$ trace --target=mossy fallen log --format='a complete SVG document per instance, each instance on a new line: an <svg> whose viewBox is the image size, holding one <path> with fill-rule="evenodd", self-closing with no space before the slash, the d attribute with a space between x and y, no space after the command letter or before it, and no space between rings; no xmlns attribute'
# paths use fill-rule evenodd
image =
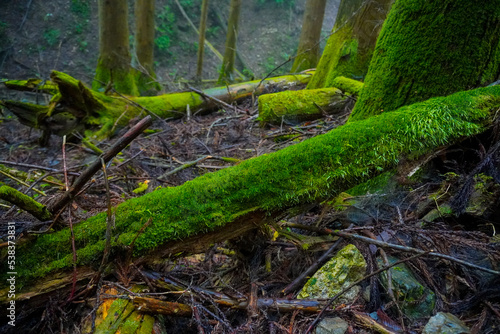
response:
<svg viewBox="0 0 500 334"><path fill-rule="evenodd" d="M4 200L11 203L28 212L41 221L45 221L50 220L52 216L49 210L43 205L26 195L11 187L6 185L2 182L0 182L0 199Z"/></svg>
<svg viewBox="0 0 500 334"><path fill-rule="evenodd" d="M342 112L348 107L350 100L343 92L349 95L358 95L364 84L361 82L341 76L333 79L333 88L328 88L293 91L287 91L269 94L264 94L259 97L259 120L263 123L279 123L283 121L290 122L299 122L316 119L322 117L326 114L334 114Z"/></svg>
<svg viewBox="0 0 500 334"><path fill-rule="evenodd" d="M359 95L360 92L364 85L365 84L361 82L356 80L347 78L342 76L339 76L334 79L332 83L333 87L335 87L346 93L350 94L351 95Z"/></svg>
<svg viewBox="0 0 500 334"><path fill-rule="evenodd" d="M319 89L294 91L287 91L276 93L260 95L259 100L259 120L263 123L279 123L283 121L296 123L308 120L316 119L322 117L326 114L334 114L343 111L346 107L348 100L346 96L337 88L323 88Z"/></svg>
<svg viewBox="0 0 500 334"><path fill-rule="evenodd" d="M283 213L288 208L324 200L396 166L401 155L408 159L417 158L439 147L482 132L492 123L494 113L500 106L500 86L494 86L454 94L403 107L398 110L341 126L332 131L274 153L247 160L236 166L201 176L178 187L164 188L120 204L116 209L116 225L113 231L110 259L126 253L133 242L133 256L138 262L182 251L196 251L212 243L233 237ZM38 236L35 240L19 245L16 251L17 291L27 293L34 290L37 281L46 281L49 276L67 272L73 268L69 228L54 233ZM106 213L101 213L74 226L78 270L84 272L88 268L99 264L105 246ZM1 260L0 303L7 302L7 261ZM150 219L148 227L142 230Z"/></svg>
<svg viewBox="0 0 500 334"><path fill-rule="evenodd" d="M58 92L52 98L49 105L45 106L15 101L0 101L0 104L12 111L23 124L62 136L77 131L86 132L86 136L92 136L99 138L111 135L116 126L125 126L134 118L149 112L161 118L178 118L183 116L188 108L193 112L214 110L217 106L213 99L208 99L194 92L187 92L173 93L150 97L131 97L120 95L109 95L89 89L80 81L62 72L52 71L51 76L52 83L57 85ZM307 84L312 74L299 74L270 78L262 81L258 80L227 86L205 89L203 93L228 103L253 95L260 95L278 87L285 89L298 85L303 85ZM9 88L25 90L32 89L33 85L24 86L17 81L6 83Z"/></svg>

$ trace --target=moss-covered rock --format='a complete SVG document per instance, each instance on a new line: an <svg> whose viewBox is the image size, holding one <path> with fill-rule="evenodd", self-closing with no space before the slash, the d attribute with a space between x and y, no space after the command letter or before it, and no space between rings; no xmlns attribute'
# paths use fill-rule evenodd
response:
<svg viewBox="0 0 500 334"><path fill-rule="evenodd" d="M397 0L393 6L381 31L365 82L365 86L351 115L350 121L361 119L384 112L395 110L399 107L428 99L435 96L441 96L487 84L500 78L500 0L481 2L472 2L468 0L452 0L430 2L425 0Z"/></svg>
<svg viewBox="0 0 500 334"><path fill-rule="evenodd" d="M388 269L391 270L393 291L402 312L409 318L414 320L429 317L433 312L435 304L435 295L431 290L425 287L420 283L417 280L405 264L403 263ZM387 272L383 272L381 276L384 287L387 288ZM393 258L388 258L391 264L397 261L399 259ZM383 262L378 259L379 266L383 267Z"/></svg>
<svg viewBox="0 0 500 334"><path fill-rule="evenodd" d="M299 293L297 298L302 299L306 298L321 299L325 299L332 298L348 286L364 277L366 270L366 263L362 255L354 245L350 244L342 249L322 267L310 278ZM356 298L360 291L360 286L355 286L338 299L336 303L350 303Z"/></svg>
<svg viewBox="0 0 500 334"><path fill-rule="evenodd" d="M126 201L117 207L115 215L116 226L112 238L112 255L120 252L136 238L134 250L135 256L151 253L171 241L180 240L222 227L226 228L239 217L258 211L269 215L299 205L325 200L333 196L396 166L402 153L409 158L416 157L434 150L438 147L484 131L491 121L490 109L500 108L500 86L493 86L434 99L402 108L398 111L382 114L362 121L349 123L332 131L274 153L247 160L236 166L201 176L178 187L160 189L146 195ZM54 233L41 235L32 243L17 246L16 256L19 288L23 282L42 277L57 270L72 268L72 258L69 228ZM75 241L77 248L78 266L99 263L105 246L106 214L101 213L74 226ZM6 273L6 261L2 261L0 273ZM150 225L140 234L141 228L151 219ZM5 276L0 281L6 284Z"/></svg>

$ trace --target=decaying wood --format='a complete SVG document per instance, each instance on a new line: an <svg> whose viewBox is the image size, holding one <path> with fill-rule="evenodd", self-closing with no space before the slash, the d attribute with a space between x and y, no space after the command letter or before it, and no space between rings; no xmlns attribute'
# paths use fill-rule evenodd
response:
<svg viewBox="0 0 500 334"><path fill-rule="evenodd" d="M259 120L264 123L279 123L283 121L288 122L296 123L308 120L312 120L320 118L329 114L337 114L345 111L351 101L349 97L345 95L337 88L323 88L319 89L294 91L287 91L263 95L259 97Z"/></svg>
<svg viewBox="0 0 500 334"><path fill-rule="evenodd" d="M94 131L96 137L100 138L111 135L117 126L125 126L134 118L151 113L163 119L168 118L179 118L184 116L189 108L194 113L204 113L209 112L218 107L217 103L192 91L166 94L152 97L129 97L117 95L108 96L103 93L91 90L81 82L61 72L53 71L51 75L52 82L56 85L60 94L55 94L48 105L41 105L8 100L0 102L5 107L14 113L22 124L61 136L70 134L76 131L82 132L86 130ZM259 95L276 88L285 89L299 85L306 85L312 74L301 74L276 77L267 79L262 83L258 80L227 86L206 89L202 92L226 103L231 103L253 95ZM12 89L36 90L30 85L10 85ZM5 84L9 86L10 81Z"/></svg>
<svg viewBox="0 0 500 334"><path fill-rule="evenodd" d="M0 199L7 201L17 206L21 209L31 214L35 217L41 221L45 221L49 220L52 216L49 210L43 205L39 203L30 197L20 192L13 188L6 185L2 182L0 182Z"/></svg>
<svg viewBox="0 0 500 334"><path fill-rule="evenodd" d="M244 161L237 165L215 173L206 174L179 187L160 189L120 204L116 209L116 222L111 253L119 257L136 239L133 260L136 264L154 263L168 255L175 255L185 251L191 253L202 252L213 243L234 238L263 224L284 216L288 209L325 200L388 169L396 167L400 156L409 154L422 155L440 148L444 144L456 142L467 136L478 134L487 129L495 115L490 111L499 109L500 87L489 87L432 100L365 120L349 123L332 131L274 153ZM33 266L20 274L18 279L27 281L22 292L35 291L40 277L48 277L58 272L67 273L71 265L71 253L68 248L67 229L48 235L42 235L28 245L19 246L15 255L21 260L36 262ZM79 264L81 268L91 265L93 260L102 258L106 225L106 214L99 214L75 226L75 237L79 246ZM47 249L48 243L58 251L56 259L51 249ZM142 227L150 218L152 223L142 232ZM2 293L0 302L6 302L6 296ZM348 239L350 234L337 234ZM425 132L420 131L425 124ZM372 244L376 241L367 238Z"/></svg>
<svg viewBox="0 0 500 334"><path fill-rule="evenodd" d="M209 299L218 305L238 309L248 309L251 304L251 297L241 296L230 296L226 294L193 286L189 286L184 283L165 278L161 278L158 274L150 272L142 272L150 280L152 284L163 290L172 291L176 291L185 295L202 296ZM272 298L255 298L255 307L259 309L281 312L291 312L299 310L309 313L316 313L321 311L325 307L327 300L322 300L306 299L302 300L298 299ZM166 303L165 307L168 311L170 306ZM153 308L156 303L152 303L149 307ZM161 314L162 308L159 308Z"/></svg>

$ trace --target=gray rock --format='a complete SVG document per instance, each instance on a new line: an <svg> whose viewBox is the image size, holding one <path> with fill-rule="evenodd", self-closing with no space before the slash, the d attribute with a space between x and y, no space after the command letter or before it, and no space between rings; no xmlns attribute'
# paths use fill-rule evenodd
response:
<svg viewBox="0 0 500 334"><path fill-rule="evenodd" d="M347 322L341 318L340 317L337 317L333 318L326 318L321 321L317 326L315 330L315 334L344 334L347 330L349 326Z"/></svg>
<svg viewBox="0 0 500 334"><path fill-rule="evenodd" d="M422 334L457 334L470 333L470 331L463 322L451 313L439 312L429 320L423 330Z"/></svg>

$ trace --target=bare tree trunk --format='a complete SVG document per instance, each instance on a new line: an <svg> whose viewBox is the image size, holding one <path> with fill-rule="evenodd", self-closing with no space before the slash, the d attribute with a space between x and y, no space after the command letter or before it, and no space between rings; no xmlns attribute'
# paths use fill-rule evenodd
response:
<svg viewBox="0 0 500 334"><path fill-rule="evenodd" d="M136 53L139 70L138 77L138 84L141 94L149 90L158 90L161 88L155 80L156 77L154 69L154 46L155 24L154 20L155 16L155 0L136 0L135 5L135 20L136 24L135 41L135 53Z"/></svg>
<svg viewBox="0 0 500 334"><path fill-rule="evenodd" d="M118 92L131 95L138 95L138 91L132 71L129 44L128 11L128 5L126 0L99 0L98 4L99 24L99 57L95 77L92 86L95 90L106 86L111 83Z"/></svg>
<svg viewBox="0 0 500 334"><path fill-rule="evenodd" d="M307 0L305 10L297 54L291 70L292 72L298 72L315 67L319 61L320 53L319 43L326 4L326 0Z"/></svg>
<svg viewBox="0 0 500 334"><path fill-rule="evenodd" d="M197 73L196 78L201 81L202 75L203 66L204 46L205 40L206 24L208 12L208 0L203 0L202 4L200 24L199 33L199 39L197 59Z"/></svg>
<svg viewBox="0 0 500 334"><path fill-rule="evenodd" d="M219 83L230 82L233 80L234 62L235 62L236 46L238 27L239 16L241 5L241 0L231 0L230 7L230 12L228 22L228 29L226 39L225 50L223 62L219 79Z"/></svg>

